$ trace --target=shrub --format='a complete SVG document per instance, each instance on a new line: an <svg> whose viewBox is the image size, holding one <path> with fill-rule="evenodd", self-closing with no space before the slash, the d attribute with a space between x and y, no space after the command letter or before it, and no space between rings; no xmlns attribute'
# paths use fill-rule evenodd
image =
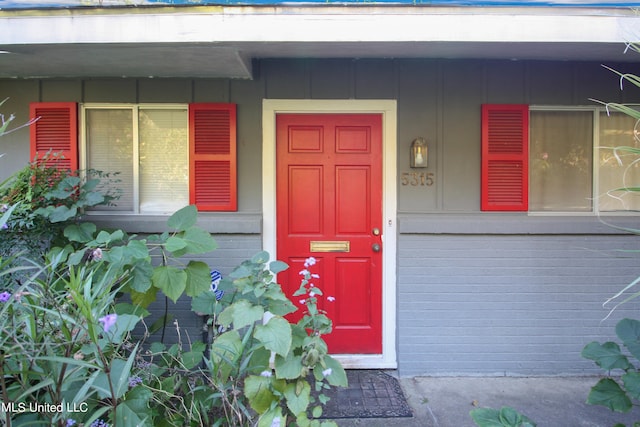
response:
<svg viewBox="0 0 640 427"><path fill-rule="evenodd" d="M615 376L609 375L602 379L591 389L587 400L589 404L604 406L615 412L627 413L634 405L633 401L640 401L640 366L637 362L640 358L640 321L626 318L618 322L616 329L616 334L630 354L625 356L616 342L606 342L602 344L594 341L586 345L582 352L582 356L593 361L601 368L610 373L620 369L624 374ZM634 427L640 426L640 421L633 423ZM636 359L635 365L630 361L631 357ZM625 427L621 423L615 427Z"/></svg>
<svg viewBox="0 0 640 427"><path fill-rule="evenodd" d="M284 262L270 261L267 253L261 252L235 269L220 286L225 295L211 291L210 269L203 261L183 260L185 256L210 252L217 247L210 234L196 226L197 214L194 206L185 207L168 218L167 232L142 238L128 235L121 230L100 230L92 223L78 222L71 206L64 205L71 220L54 240L57 245L46 251L43 260L24 258L16 265L14 257L0 259L0 385L5 423L14 425L179 426L224 425L236 426L261 425L335 426L335 422L319 421L326 398L321 392L330 386L346 385L346 374L338 362L329 356L322 335L331 331L331 322L316 304L323 291L311 285L312 272L305 268L297 295L306 295L307 314L295 325L284 317L295 309L274 279L276 274L288 268ZM212 335L209 343L183 341L169 347L149 340L145 319L149 314L145 307L155 300L159 291L174 302L184 294L192 298L193 311L209 316ZM10 205L0 218L3 223L16 224L17 212L23 201ZM64 210L44 205L37 208L48 220ZM14 272L30 269L21 282L10 279ZM135 339L132 333L137 325L143 325L143 335ZM123 302L122 295L129 294L131 303ZM151 263L158 252L160 264ZM311 268L314 260L310 258L306 267ZM44 198L45 205L55 198ZM11 233L11 227L0 232Z"/></svg>

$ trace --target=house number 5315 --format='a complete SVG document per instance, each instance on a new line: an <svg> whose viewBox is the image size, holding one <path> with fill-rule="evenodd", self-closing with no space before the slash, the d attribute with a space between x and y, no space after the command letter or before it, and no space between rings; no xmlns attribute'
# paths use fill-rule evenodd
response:
<svg viewBox="0 0 640 427"><path fill-rule="evenodd" d="M401 184L404 186L410 185L413 186L432 186L434 183L434 173L416 172L403 172L401 176Z"/></svg>

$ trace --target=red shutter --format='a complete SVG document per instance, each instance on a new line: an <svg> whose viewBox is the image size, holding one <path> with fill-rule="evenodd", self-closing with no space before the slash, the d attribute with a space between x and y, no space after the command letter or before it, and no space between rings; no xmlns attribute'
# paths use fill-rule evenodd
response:
<svg viewBox="0 0 640 427"><path fill-rule="evenodd" d="M30 108L30 115L32 119L37 118L36 122L30 126L31 160L42 158L50 152L54 157L47 162L59 168L75 171L78 167L77 115L77 107L75 102L46 102L44 103L31 103Z"/></svg>
<svg viewBox="0 0 640 427"><path fill-rule="evenodd" d="M190 203L195 204L200 211L237 211L237 167L236 144L236 104L190 104L189 109L190 180Z"/></svg>
<svg viewBox="0 0 640 427"><path fill-rule="evenodd" d="M482 105L482 140L481 197L481 210L486 211L528 211L528 105Z"/></svg>

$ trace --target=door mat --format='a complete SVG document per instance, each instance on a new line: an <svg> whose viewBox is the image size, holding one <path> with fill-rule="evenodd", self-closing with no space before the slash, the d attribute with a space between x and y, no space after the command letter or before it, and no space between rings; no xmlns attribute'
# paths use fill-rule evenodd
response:
<svg viewBox="0 0 640 427"><path fill-rule="evenodd" d="M397 379L380 370L347 370L348 387L333 387L329 390L325 390L324 394L331 398L324 408L321 418L329 419L350 418L383 418L412 417L413 413L405 397L401 387Z"/></svg>

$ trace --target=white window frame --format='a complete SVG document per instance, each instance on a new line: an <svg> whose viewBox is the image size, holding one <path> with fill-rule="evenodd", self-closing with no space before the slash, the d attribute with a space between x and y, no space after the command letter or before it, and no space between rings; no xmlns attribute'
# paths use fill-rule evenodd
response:
<svg viewBox="0 0 640 427"><path fill-rule="evenodd" d="M87 171L87 151L86 116L87 110L105 110L128 109L132 110L133 130L133 211L92 210L90 214L111 215L141 215L140 211L139 154L139 110L150 109L184 110L188 113L189 104L183 103L84 103L80 105L80 111L79 126L80 130L79 141L79 153L78 151L80 170ZM187 151L189 150L189 124L187 118L187 138L185 142ZM164 216L164 213L146 212L143 215L157 215Z"/></svg>

